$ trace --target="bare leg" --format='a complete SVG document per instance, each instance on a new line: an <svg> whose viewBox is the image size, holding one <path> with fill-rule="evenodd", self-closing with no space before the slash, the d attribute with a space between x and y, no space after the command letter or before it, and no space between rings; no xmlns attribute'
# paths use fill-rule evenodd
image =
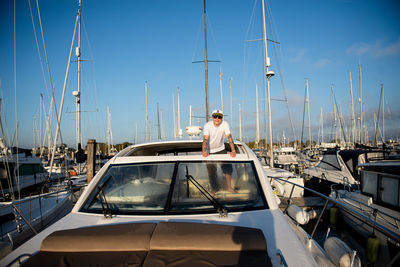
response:
<svg viewBox="0 0 400 267"><path fill-rule="evenodd" d="M233 187L232 189L232 186L231 182L232 178L231 174L223 174L225 175L226 185L226 191L233 193L236 193L236 189L235 191Z"/></svg>
<svg viewBox="0 0 400 267"><path fill-rule="evenodd" d="M210 184L212 193L213 195L217 190L218 192L218 186L216 174L216 168L215 164L211 163L212 164L207 164L207 168L209 179Z"/></svg>

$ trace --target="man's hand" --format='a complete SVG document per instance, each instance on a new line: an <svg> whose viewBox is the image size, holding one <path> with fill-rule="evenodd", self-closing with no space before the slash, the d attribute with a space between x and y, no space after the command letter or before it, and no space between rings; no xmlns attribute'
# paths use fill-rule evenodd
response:
<svg viewBox="0 0 400 267"><path fill-rule="evenodd" d="M208 157L209 153L207 152L202 152L202 156L204 157Z"/></svg>
<svg viewBox="0 0 400 267"><path fill-rule="evenodd" d="M228 155L229 153L231 157L236 157L236 152L234 149L232 152L228 152Z"/></svg>

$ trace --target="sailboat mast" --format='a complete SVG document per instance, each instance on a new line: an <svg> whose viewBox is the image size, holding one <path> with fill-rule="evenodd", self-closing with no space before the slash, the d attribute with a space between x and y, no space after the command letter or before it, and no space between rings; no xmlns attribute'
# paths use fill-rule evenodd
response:
<svg viewBox="0 0 400 267"><path fill-rule="evenodd" d="M362 68L360 63L359 68L359 78L360 94L359 98L360 112L360 140L359 140L362 145L363 141L363 114L362 97Z"/></svg>
<svg viewBox="0 0 400 267"><path fill-rule="evenodd" d="M306 100L307 104L308 118L308 136L310 148L312 147L311 128L310 125L310 114L309 97L309 91L308 82L308 78L306 78Z"/></svg>
<svg viewBox="0 0 400 267"><path fill-rule="evenodd" d="M204 0L204 36L205 46L204 50L205 58L204 62L205 66L205 85L206 101L205 99L206 105L206 122L210 121L209 120L209 111L208 92L208 68L207 49L207 32L206 13L206 0Z"/></svg>
<svg viewBox="0 0 400 267"><path fill-rule="evenodd" d="M137 144L138 131L137 122L135 124L135 139L134 144Z"/></svg>
<svg viewBox="0 0 400 267"><path fill-rule="evenodd" d="M148 109L147 92L147 81L145 81L145 141L149 141L148 128Z"/></svg>
<svg viewBox="0 0 400 267"><path fill-rule="evenodd" d="M233 114L232 99L232 91L231 82L232 78L230 78L230 117L231 115L230 120L230 124L232 130L233 128Z"/></svg>
<svg viewBox="0 0 400 267"><path fill-rule="evenodd" d="M189 109L189 126L192 126L192 107L190 104Z"/></svg>
<svg viewBox="0 0 400 267"><path fill-rule="evenodd" d="M111 129L110 112L108 104L107 107L107 143L108 151L108 155L110 155L111 149Z"/></svg>
<svg viewBox="0 0 400 267"><path fill-rule="evenodd" d="M174 132L174 138L178 137L177 136L176 127L176 118L175 109L174 94L172 94L173 106L173 116Z"/></svg>
<svg viewBox="0 0 400 267"><path fill-rule="evenodd" d="M178 136L181 137L182 137L182 132L180 122L180 89L178 86L178 112L177 110L178 114Z"/></svg>
<svg viewBox="0 0 400 267"><path fill-rule="evenodd" d="M378 143L378 133L377 135L378 130L377 130L378 128L376 116L376 114L374 111L373 116L374 122L375 138L375 145L379 144Z"/></svg>
<svg viewBox="0 0 400 267"><path fill-rule="evenodd" d="M331 86L332 98L334 118L334 138L336 145L337 143L337 116L335 103L334 92L334 88L332 84Z"/></svg>
<svg viewBox="0 0 400 267"><path fill-rule="evenodd" d="M338 116L339 126L339 143L341 144L342 142L345 138L345 136L343 136L344 131L343 127L344 128L342 123L343 119L341 118L343 118L341 108L341 104L339 104Z"/></svg>
<svg viewBox="0 0 400 267"><path fill-rule="evenodd" d="M54 98L52 98L50 104L49 114L47 118L46 125L47 131L48 153L48 159L50 159L51 155L52 148L51 145L52 126L51 121L52 123L52 118L53 110L52 112L53 106Z"/></svg>
<svg viewBox="0 0 400 267"><path fill-rule="evenodd" d="M40 157L42 156L43 148L43 94L40 94Z"/></svg>
<svg viewBox="0 0 400 267"><path fill-rule="evenodd" d="M382 142L385 143L385 124L384 113L385 109L384 108L384 86L382 83L381 87L382 101Z"/></svg>
<svg viewBox="0 0 400 267"><path fill-rule="evenodd" d="M77 139L76 141L77 149L79 144L82 144L81 133L81 97L80 99L81 93L81 41L81 21L82 5L81 0L79 0L78 19L78 45L76 48L77 64L77 78L78 86L76 98L76 137Z"/></svg>
<svg viewBox="0 0 400 267"><path fill-rule="evenodd" d="M224 110L223 99L223 95L222 80L222 73L221 69L219 73L220 88L220 92L221 104L221 108L223 112Z"/></svg>
<svg viewBox="0 0 400 267"><path fill-rule="evenodd" d="M323 109L321 105L321 144L324 143L324 131L323 116Z"/></svg>
<svg viewBox="0 0 400 267"><path fill-rule="evenodd" d="M355 143L356 139L355 137L356 133L356 126L355 119L354 106L353 97L352 84L352 80L351 71L350 74L350 94L351 100L352 116L352 136L353 144Z"/></svg>
<svg viewBox="0 0 400 267"><path fill-rule="evenodd" d="M241 116L242 118L241 113L242 113L241 109L241 105L239 103L239 140L242 141L242 121Z"/></svg>
<svg viewBox="0 0 400 267"><path fill-rule="evenodd" d="M161 132L160 117L159 108L159 104L157 101L157 115L158 131L158 139L161 140Z"/></svg>
<svg viewBox="0 0 400 267"><path fill-rule="evenodd" d="M259 120L259 109L258 92L258 85L256 82L256 145L257 149L259 147L260 137Z"/></svg>
<svg viewBox="0 0 400 267"><path fill-rule="evenodd" d="M268 111L269 133L269 140L270 148L269 152L270 162L270 166L273 167L273 150L272 127L271 108L270 87L270 78L274 75L274 71L269 71L270 61L268 54L267 43L266 28L265 13L264 0L262 0L262 6L263 28L263 34L265 58L265 62L267 81L267 91L268 97L267 95L268 103Z"/></svg>

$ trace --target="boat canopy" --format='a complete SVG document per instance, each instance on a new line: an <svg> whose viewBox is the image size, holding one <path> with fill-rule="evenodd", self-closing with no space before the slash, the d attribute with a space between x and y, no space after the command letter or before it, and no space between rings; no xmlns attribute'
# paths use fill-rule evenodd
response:
<svg viewBox="0 0 400 267"><path fill-rule="evenodd" d="M327 151L323 156L322 160L318 163L316 167L318 167L322 169L331 170L341 170L341 168L338 161L336 151L334 151L330 150L332 151Z"/></svg>

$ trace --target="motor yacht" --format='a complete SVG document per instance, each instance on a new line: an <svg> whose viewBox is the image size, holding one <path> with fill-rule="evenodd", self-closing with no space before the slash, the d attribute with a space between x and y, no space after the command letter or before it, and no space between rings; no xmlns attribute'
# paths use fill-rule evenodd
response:
<svg viewBox="0 0 400 267"><path fill-rule="evenodd" d="M334 266L332 261L318 243L312 239L298 224L280 210L267 176L255 153L243 143L235 141L236 158L226 154L210 155L206 158L201 155L202 139L194 138L168 141L163 141L132 145L121 151L105 164L90 182L70 213L35 236L13 251L0 261L1 266L28 266L49 265L99 266L133 264L140 266L223 266ZM230 184L222 169L222 165L230 165L232 169ZM214 172L210 172L209 165L214 165ZM230 150L226 142L226 149Z"/></svg>

